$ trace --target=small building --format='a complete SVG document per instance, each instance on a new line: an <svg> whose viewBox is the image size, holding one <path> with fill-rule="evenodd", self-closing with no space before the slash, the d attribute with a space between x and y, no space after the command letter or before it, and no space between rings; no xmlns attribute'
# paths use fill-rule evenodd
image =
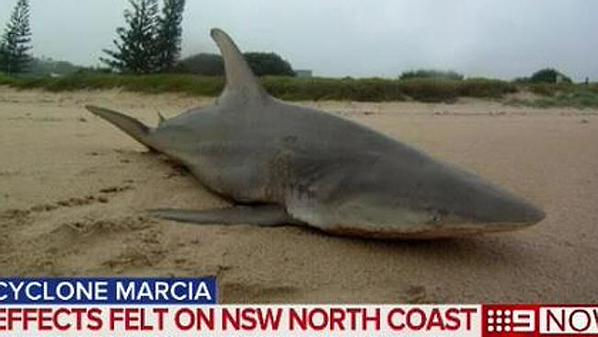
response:
<svg viewBox="0 0 598 337"><path fill-rule="evenodd" d="M309 78L313 77L313 72L312 70L302 69L300 70L294 70L295 73L297 78Z"/></svg>

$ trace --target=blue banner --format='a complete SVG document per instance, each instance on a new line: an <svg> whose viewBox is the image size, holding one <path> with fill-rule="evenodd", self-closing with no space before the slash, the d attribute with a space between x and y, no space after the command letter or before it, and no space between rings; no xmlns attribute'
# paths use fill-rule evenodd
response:
<svg viewBox="0 0 598 337"><path fill-rule="evenodd" d="M0 305L48 305L52 304L87 305L112 305L116 304L137 305L200 305L217 304L217 284L215 276L197 279L185 278L178 279L174 278L71 278L32 278L22 279L18 278L0 279Z"/></svg>

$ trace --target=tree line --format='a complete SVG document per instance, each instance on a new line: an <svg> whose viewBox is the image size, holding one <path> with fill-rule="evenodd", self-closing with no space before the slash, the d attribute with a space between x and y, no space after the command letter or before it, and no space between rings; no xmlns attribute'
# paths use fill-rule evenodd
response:
<svg viewBox="0 0 598 337"><path fill-rule="evenodd" d="M159 0L128 0L130 8L125 9L124 14L125 26L116 28L116 37L113 41L114 49L104 49L105 56L100 58L101 62L107 66L109 71L121 73L144 74L172 72L198 74L208 76L221 76L225 72L221 55L200 53L181 60L182 25L185 6L185 0L164 0L160 6ZM76 71L77 67L67 63L35 58L31 56L32 44L32 34L30 24L30 7L29 0L18 0L0 39L0 73L17 74L44 69L66 69L70 72ZM294 72L290 64L275 53L253 53L243 54L257 76L272 75L294 76ZM572 83L571 79L555 69L545 68L527 77L515 79L516 82L546 83ZM464 75L451 71L427 70L405 71L399 79L427 78L436 79L463 80Z"/></svg>
<svg viewBox="0 0 598 337"><path fill-rule="evenodd" d="M224 75L224 62L221 56L217 54L200 53L180 60L172 71L176 73L181 73L196 74L206 76L220 76ZM275 53L248 52L243 54L249 65L256 76L276 75L281 76L295 76L292 66L285 60Z"/></svg>
<svg viewBox="0 0 598 337"><path fill-rule="evenodd" d="M28 68L32 58L30 54L31 46L31 30L29 21L30 17L30 9L28 0L18 0L16 5L12 13L0 40L0 72L12 74L25 72Z"/></svg>
<svg viewBox="0 0 598 337"><path fill-rule="evenodd" d="M160 15L158 7L158 0L129 0L131 8L124 11L126 26L117 28L117 37L114 41L115 50L105 49L104 52L108 55L100 60L111 69L123 73L148 74L152 73L177 72L194 73L209 76L219 76L224 73L222 60L219 55L199 54L180 60L180 56L182 37L182 24L185 0L164 0ZM258 76L269 75L278 75L295 76L291 65L275 53L254 53L244 54L251 67Z"/></svg>
<svg viewBox="0 0 598 337"><path fill-rule="evenodd" d="M106 66L108 71L129 74L145 74L175 72L186 72L204 75L223 75L223 69L221 57L217 55L207 59L197 55L181 60L182 26L185 4L185 0L162 0L161 5L159 0L128 0L129 8L124 10L124 26L117 28L112 48L103 49L104 56L99 61ZM18 0L0 40L0 72L15 74L49 68L50 64L43 59L36 59L31 55L30 0ZM245 56L257 75L279 75L294 76L291 65L275 53L246 53ZM205 71L194 71L198 69L208 69ZM213 58L218 60L214 66Z"/></svg>
<svg viewBox="0 0 598 337"><path fill-rule="evenodd" d="M183 13L186 0L164 0L160 14L158 0L128 0L131 8L124 11L125 27L120 27L116 29L117 37L113 42L115 49L103 49L107 56L99 59L110 68L123 73L147 74L171 71L180 56Z"/></svg>

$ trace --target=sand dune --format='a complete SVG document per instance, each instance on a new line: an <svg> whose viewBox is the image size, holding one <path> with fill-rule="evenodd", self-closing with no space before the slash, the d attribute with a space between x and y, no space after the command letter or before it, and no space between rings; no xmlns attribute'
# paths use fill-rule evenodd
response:
<svg viewBox="0 0 598 337"><path fill-rule="evenodd" d="M598 110L513 108L483 101L462 101L456 104L312 102L306 103L363 123L475 172L543 206L549 216L539 225L524 231L480 237L424 242L386 242L332 237L309 229L290 227L272 228L207 226L201 227L151 219L144 215L143 209L162 207L209 208L227 203L209 192L183 170L163 158L150 154L128 137L83 109L84 104L96 104L126 111L150 124L157 123L156 110L170 117L192 106L210 104L211 100L168 95L146 96L114 91L52 94L39 91L20 92L0 87L0 276L219 276L223 302L361 302L378 303L401 302L598 302Z"/></svg>

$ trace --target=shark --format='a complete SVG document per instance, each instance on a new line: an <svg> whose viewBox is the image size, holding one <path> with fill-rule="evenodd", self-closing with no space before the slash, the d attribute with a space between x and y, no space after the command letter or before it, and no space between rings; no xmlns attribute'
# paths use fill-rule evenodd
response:
<svg viewBox="0 0 598 337"><path fill-rule="evenodd" d="M287 103L273 97L267 92L253 73L236 44L223 30L214 28L210 32L224 59L226 85L212 106L192 109L170 119L161 118L158 127L150 127L125 114L102 107L86 106L88 110L117 127L151 150L163 154L184 166L207 188L232 202L232 207L199 210L177 209L153 209L148 214L158 218L201 225L226 225L245 224L263 226L295 225L311 227L335 235L388 239L428 239L517 230L539 223L546 217L542 210L528 201L470 172L434 158L416 148L360 124L326 112Z"/></svg>

